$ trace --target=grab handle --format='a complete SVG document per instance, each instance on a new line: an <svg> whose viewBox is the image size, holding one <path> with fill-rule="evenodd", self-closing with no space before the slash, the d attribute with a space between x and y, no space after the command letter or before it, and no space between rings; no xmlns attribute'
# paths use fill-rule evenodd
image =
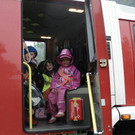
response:
<svg viewBox="0 0 135 135"><path fill-rule="evenodd" d="M94 135L100 135L104 133L102 132L98 132L97 129L97 125L95 112L94 103L93 99L91 86L90 77L90 73L88 73L86 74L88 89L89 99L89 103L91 111L92 121L93 127Z"/></svg>
<svg viewBox="0 0 135 135"><path fill-rule="evenodd" d="M31 68L28 63L24 62L22 63L28 67L28 72L29 72L28 76L29 80L28 78L29 90L29 128L32 129L32 83L31 85L32 80L31 75L32 73Z"/></svg>

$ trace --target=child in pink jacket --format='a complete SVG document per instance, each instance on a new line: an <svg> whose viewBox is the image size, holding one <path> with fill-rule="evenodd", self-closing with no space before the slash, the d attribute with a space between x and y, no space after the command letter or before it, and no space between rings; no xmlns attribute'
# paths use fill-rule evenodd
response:
<svg viewBox="0 0 135 135"><path fill-rule="evenodd" d="M65 114L65 93L68 89L69 90L75 89L80 86L80 72L73 64L73 58L69 50L67 49L63 49L58 57L57 56L57 61L60 65L59 69L53 77L51 85L51 91L49 95L48 96L48 100L51 116L51 118L48 123L53 123L55 122L57 117L63 117Z"/></svg>

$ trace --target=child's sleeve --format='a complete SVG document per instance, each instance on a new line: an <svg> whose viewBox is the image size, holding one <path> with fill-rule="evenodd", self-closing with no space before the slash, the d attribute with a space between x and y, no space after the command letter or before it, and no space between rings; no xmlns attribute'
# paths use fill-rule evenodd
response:
<svg viewBox="0 0 135 135"><path fill-rule="evenodd" d="M52 80L50 89L56 88L56 83L59 75L58 74L57 72L53 77Z"/></svg>
<svg viewBox="0 0 135 135"><path fill-rule="evenodd" d="M80 71L76 68L73 75L73 89L78 88L80 85L81 79L81 75Z"/></svg>
<svg viewBox="0 0 135 135"><path fill-rule="evenodd" d="M45 82L47 83L51 83L52 79L52 77L45 75L47 74L42 74L43 77Z"/></svg>

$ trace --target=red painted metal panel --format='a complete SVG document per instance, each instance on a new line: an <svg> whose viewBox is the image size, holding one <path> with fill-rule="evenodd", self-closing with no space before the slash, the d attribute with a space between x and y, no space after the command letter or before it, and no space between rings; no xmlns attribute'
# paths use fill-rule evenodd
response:
<svg viewBox="0 0 135 135"><path fill-rule="evenodd" d="M133 50L135 50L134 45L132 41L133 35L131 39L131 33L133 33L133 28L130 29L130 21L125 20L121 20L119 21L120 25L120 28L122 44L123 55L124 67L125 84L126 94L126 105L135 105L135 95L134 97L135 93L135 69L134 71L135 67L134 64L135 60L134 58L134 54Z"/></svg>
<svg viewBox="0 0 135 135"><path fill-rule="evenodd" d="M101 1L99 0L92 0L93 13L94 21L95 40L96 44L97 58L98 65L99 77L100 85L101 95L101 99L105 99L105 106L102 106L103 120L104 131L104 135L112 135L111 113L111 107L110 90L109 72L108 66L104 68L101 68L99 64L100 59L108 59L107 53L106 40L104 26L102 12L101 5Z"/></svg>
<svg viewBox="0 0 135 135"><path fill-rule="evenodd" d="M21 92L22 94L21 83L21 5L20 1L14 0L1 0L0 3L0 101L1 105L0 110L0 135L21 135L22 129L22 97Z"/></svg>
<svg viewBox="0 0 135 135"><path fill-rule="evenodd" d="M135 68L135 21L133 22L130 21L130 25L131 39L133 49L133 53L134 65L134 70ZM134 78L135 76L135 71L134 73Z"/></svg>

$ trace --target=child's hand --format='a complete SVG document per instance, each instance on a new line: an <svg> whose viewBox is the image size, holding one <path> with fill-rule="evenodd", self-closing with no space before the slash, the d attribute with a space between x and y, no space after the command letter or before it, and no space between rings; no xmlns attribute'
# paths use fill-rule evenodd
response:
<svg viewBox="0 0 135 135"><path fill-rule="evenodd" d="M27 47L26 43L25 42L24 40L23 43L23 48L26 49Z"/></svg>
<svg viewBox="0 0 135 135"><path fill-rule="evenodd" d="M55 93L55 89L54 88L50 91L53 93Z"/></svg>
<svg viewBox="0 0 135 135"><path fill-rule="evenodd" d="M31 58L31 57L30 53L26 53L28 54L25 54L25 61L30 62Z"/></svg>

